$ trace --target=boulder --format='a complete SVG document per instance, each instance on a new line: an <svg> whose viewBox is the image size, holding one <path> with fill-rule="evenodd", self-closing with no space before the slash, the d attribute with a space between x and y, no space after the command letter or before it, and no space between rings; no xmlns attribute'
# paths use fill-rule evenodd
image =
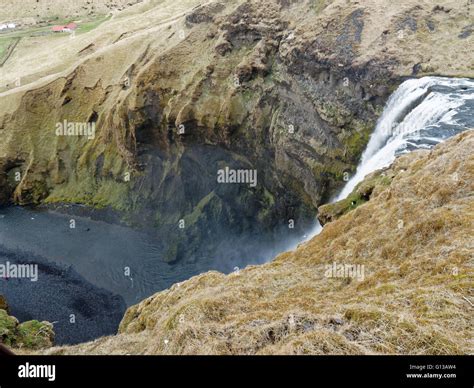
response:
<svg viewBox="0 0 474 388"><path fill-rule="evenodd" d="M47 321L40 322L36 320L32 320L19 324L17 328L16 346L31 349L41 349L48 348L53 346L54 340L54 336L53 325Z"/></svg>
<svg viewBox="0 0 474 388"><path fill-rule="evenodd" d="M0 295L0 343L13 348L42 349L53 346L55 334L54 333L52 324L48 322L41 322L34 320L21 323L14 317L9 315L7 311L8 306L4 297Z"/></svg>

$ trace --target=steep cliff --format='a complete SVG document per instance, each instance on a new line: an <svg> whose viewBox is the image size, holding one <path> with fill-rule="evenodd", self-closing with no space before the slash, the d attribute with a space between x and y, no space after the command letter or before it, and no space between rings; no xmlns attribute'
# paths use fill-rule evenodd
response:
<svg viewBox="0 0 474 388"><path fill-rule="evenodd" d="M474 274L472 270L472 235L474 219L474 131L470 130L428 151L420 151L398 158L391 168L391 179L374 185L368 201L325 226L321 234L291 252L280 255L274 262L261 266L254 266L227 276L213 272L196 277L155 295L128 310L121 324L119 335L73 347L53 348L47 352L54 354L396 354L472 354L472 294Z"/></svg>
<svg viewBox="0 0 474 388"><path fill-rule="evenodd" d="M118 210L129 223L153 226L166 243L164 259L173 262L203 249L202 255L213 251L229 236L259 236L270 241L299 236L314 222L315 209L341 185L344 172L352 172L386 99L403 77L423 74L472 75L469 5L446 0L437 6L408 0L397 2L243 0L199 2L194 0L145 2L131 7L88 32L70 36L24 36L2 68L3 91L0 95L0 200L20 204L75 203ZM224 167L257 170L258 186L217 184L216 173ZM54 128L64 120L95 125L95 138L58 136ZM289 220L294 222L296 228L288 230Z"/></svg>

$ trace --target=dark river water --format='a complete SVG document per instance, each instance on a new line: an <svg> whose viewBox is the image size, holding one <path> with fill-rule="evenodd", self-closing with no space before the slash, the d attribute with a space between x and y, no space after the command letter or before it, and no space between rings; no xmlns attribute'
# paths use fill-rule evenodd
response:
<svg viewBox="0 0 474 388"><path fill-rule="evenodd" d="M242 268L249 264L258 264L268 260L286 248L282 245L276 244L263 252L255 249L255 244L248 244L248 253L244 252L240 243L231 241L223 245L221 250L210 257L203 256L196 260L184 260L170 265L162 259L162 246L158 237L128 227L47 210L34 210L18 207L0 208L0 263L31 263L40 264L38 282L32 282L28 279L0 279L0 294L5 295L11 307L11 313L21 321L33 319L55 322L56 344L84 342L101 336L115 333L127 306L135 304L155 293L194 276L210 270L216 270L226 273L237 267ZM239 251L232 257L232 247L239 243ZM70 228L70 219L75 219L75 228ZM74 324L70 324L71 313L76 317Z"/></svg>
<svg viewBox="0 0 474 388"><path fill-rule="evenodd" d="M202 272L202 270L212 268L212 261L201 260L197 262L181 262L171 265L162 261L159 242L148 235L127 227L48 211L35 211L18 207L0 209L0 246L12 251L30 252L66 266L71 266L91 284L108 290L123 297L127 305L135 304L158 290L166 289L173 284L182 281ZM75 229L70 228L70 219L75 219Z"/></svg>
<svg viewBox="0 0 474 388"><path fill-rule="evenodd" d="M115 333L126 307L139 302L145 298L176 283L216 267L213 261L204 259L194 262L181 262L171 265L164 262L160 257L159 241L148 235L123 226L47 211L38 211L17 207L0 209L0 263L40 263L38 281L33 283L30 279L0 279L0 294L7 296L12 312L20 321L35 319L55 322L56 343L74 343L89 340L102 335ZM76 223L75 228L70 229L70 221L73 217ZM76 322L70 323L72 313Z"/></svg>

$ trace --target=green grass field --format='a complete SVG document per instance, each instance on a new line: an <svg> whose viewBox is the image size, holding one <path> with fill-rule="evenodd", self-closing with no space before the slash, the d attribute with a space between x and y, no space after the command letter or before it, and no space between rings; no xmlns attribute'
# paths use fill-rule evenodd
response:
<svg viewBox="0 0 474 388"><path fill-rule="evenodd" d="M8 48L10 44L11 40L10 38L4 39L6 38L0 38L0 62L4 53Z"/></svg>
<svg viewBox="0 0 474 388"><path fill-rule="evenodd" d="M3 66L4 62L7 60L7 56L11 55L11 48L14 44L15 46L21 38L19 37L0 37L0 66Z"/></svg>
<svg viewBox="0 0 474 388"><path fill-rule="evenodd" d="M104 21L110 20L111 16L109 15L107 16L103 16L94 20L84 23L80 23L77 29L77 33L86 33L96 28L101 25Z"/></svg>
<svg viewBox="0 0 474 388"><path fill-rule="evenodd" d="M34 36L39 36L44 35L45 38L55 38L65 36L61 33L53 33L51 29L53 25L61 25L69 23L71 20L59 19L53 23L55 24L42 27L34 27L26 29L20 29L7 33L0 34L0 65L1 67L6 60L5 56L9 55L9 47L22 38L26 38ZM96 28L106 21L111 19L111 15L106 16L102 15L100 16L82 23L78 23L78 27L75 33L77 34L81 34L89 32Z"/></svg>

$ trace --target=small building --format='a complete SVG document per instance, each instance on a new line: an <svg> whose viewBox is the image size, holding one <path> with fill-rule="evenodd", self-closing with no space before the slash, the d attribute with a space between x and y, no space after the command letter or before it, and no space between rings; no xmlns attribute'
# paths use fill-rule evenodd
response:
<svg viewBox="0 0 474 388"><path fill-rule="evenodd" d="M76 30L78 26L77 25L76 23L70 23L66 25L57 26L53 26L52 29L53 32L70 32Z"/></svg>
<svg viewBox="0 0 474 388"><path fill-rule="evenodd" d="M14 29L16 28L16 24L14 23L3 23L1 24L0 25L0 31L3 30L10 29Z"/></svg>

